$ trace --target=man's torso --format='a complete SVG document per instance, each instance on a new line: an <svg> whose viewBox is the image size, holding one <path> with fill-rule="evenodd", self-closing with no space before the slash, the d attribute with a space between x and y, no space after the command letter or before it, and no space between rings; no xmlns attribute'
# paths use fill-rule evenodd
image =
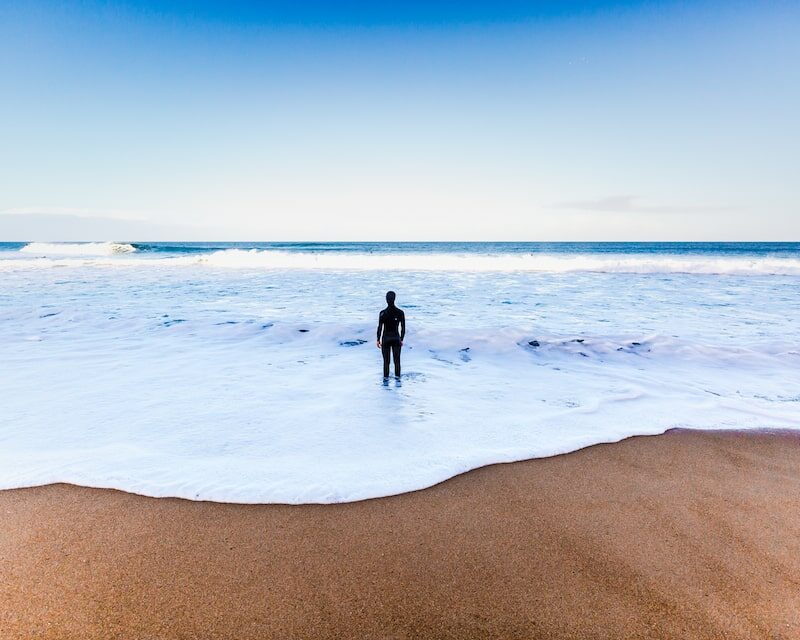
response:
<svg viewBox="0 0 800 640"><path fill-rule="evenodd" d="M402 310L396 307L388 307L381 312L381 320L383 324L383 341L400 340L400 331L399 326L401 322L404 322L404 314Z"/></svg>

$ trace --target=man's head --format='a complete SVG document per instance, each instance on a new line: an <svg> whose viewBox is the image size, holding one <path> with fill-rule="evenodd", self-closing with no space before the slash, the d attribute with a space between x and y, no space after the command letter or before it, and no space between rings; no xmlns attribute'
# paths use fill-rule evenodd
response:
<svg viewBox="0 0 800 640"><path fill-rule="evenodd" d="M395 301L396 295L394 291L388 291L386 294L386 302L390 305L394 305Z"/></svg>

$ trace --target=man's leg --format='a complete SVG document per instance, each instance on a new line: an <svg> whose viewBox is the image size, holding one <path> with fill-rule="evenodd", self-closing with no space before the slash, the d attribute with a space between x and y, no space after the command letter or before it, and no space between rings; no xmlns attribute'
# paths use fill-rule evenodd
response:
<svg viewBox="0 0 800 640"><path fill-rule="evenodd" d="M388 379L389 375L389 366L390 350L390 346L384 342L381 349L383 358L383 377Z"/></svg>
<svg viewBox="0 0 800 640"><path fill-rule="evenodd" d="M401 349L401 345L399 341L392 343L392 354L394 362L395 376L400 378L401 372L401 363L400 359Z"/></svg>

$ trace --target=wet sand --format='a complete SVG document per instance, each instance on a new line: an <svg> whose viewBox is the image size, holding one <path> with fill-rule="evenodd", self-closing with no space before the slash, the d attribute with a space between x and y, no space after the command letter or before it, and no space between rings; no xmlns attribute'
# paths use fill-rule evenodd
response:
<svg viewBox="0 0 800 640"><path fill-rule="evenodd" d="M0 638L92 639L407 638L800 638L800 439L788 434L672 432L662 436L634 438L553 458L485 467L416 493L356 503L323 506L233 505L146 498L120 492L59 485L0 492Z"/></svg>

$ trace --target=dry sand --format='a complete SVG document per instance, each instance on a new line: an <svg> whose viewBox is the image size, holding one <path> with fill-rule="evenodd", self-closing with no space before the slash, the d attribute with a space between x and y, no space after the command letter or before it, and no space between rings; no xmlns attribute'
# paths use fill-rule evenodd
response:
<svg viewBox="0 0 800 640"><path fill-rule="evenodd" d="M0 493L0 637L77 639L422 638L800 638L800 440L787 434L675 433L596 446L566 456L482 468L420 492L365 502L323 506L243 506L146 498L114 491L58 485Z"/></svg>

